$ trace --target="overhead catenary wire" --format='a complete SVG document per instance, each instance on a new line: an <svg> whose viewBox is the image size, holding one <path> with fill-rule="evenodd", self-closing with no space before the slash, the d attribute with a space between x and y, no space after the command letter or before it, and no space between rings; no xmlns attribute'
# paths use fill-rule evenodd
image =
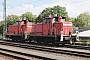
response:
<svg viewBox="0 0 90 60"><path fill-rule="evenodd" d="M78 3L87 1L89 0L80 0L82 1L72 2L74 3Z"/></svg>
<svg viewBox="0 0 90 60"><path fill-rule="evenodd" d="M72 2L71 4L82 3L80 2L90 1L88 0L79 0L81 1ZM28 3L25 4L30 4L37 3L41 1L44 1L42 0L35 0L35 1ZM9 8L11 8L18 7L16 6L12 7ZM21 6L23 5L19 5L17 6ZM69 2L68 4L70 4Z"/></svg>
<svg viewBox="0 0 90 60"><path fill-rule="evenodd" d="M80 2L90 1L88 0L79 0L81 1L72 2L71 4L82 3ZM30 4L37 3L41 1L44 1L42 0L36 0L29 3L25 3L27 4ZM17 7L17 6L21 6L23 5L18 5L13 7L9 7L8 9ZM70 4L69 2L68 4ZM66 3L65 5L67 5ZM2 11L1 9L0 11Z"/></svg>
<svg viewBox="0 0 90 60"><path fill-rule="evenodd" d="M44 1L42 0L36 0L29 3L25 3L27 4L30 4L37 3L41 1ZM14 8L18 6L22 6L23 5L19 5L12 7L8 7L10 8Z"/></svg>

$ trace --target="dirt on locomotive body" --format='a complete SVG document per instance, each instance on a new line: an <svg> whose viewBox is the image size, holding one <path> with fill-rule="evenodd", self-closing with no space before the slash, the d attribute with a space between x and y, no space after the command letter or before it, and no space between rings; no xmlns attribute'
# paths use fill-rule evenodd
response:
<svg viewBox="0 0 90 60"><path fill-rule="evenodd" d="M12 40L17 40L15 41L20 40L22 40L20 41L24 40L37 42L50 43L58 44L63 43L64 44L68 43L72 44L76 42L77 40L77 33L76 35L72 35L73 29L73 28L72 24L73 26L72 22L67 22L65 17L58 16L52 17L50 16L52 15L49 15L45 18L44 18L43 22L34 24L30 21L28 20L20 20L18 21L14 24L9 26L8 28L8 32L6 33L6 37L11 39Z"/></svg>

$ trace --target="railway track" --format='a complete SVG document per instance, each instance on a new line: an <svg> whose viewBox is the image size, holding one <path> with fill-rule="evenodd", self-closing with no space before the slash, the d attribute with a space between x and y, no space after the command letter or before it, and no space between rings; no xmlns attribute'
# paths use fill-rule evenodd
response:
<svg viewBox="0 0 90 60"><path fill-rule="evenodd" d="M70 48L72 49L68 48L63 48L51 47L41 46L37 45L39 46L35 45L25 44L20 43L16 43L10 42L0 41L0 44L5 45L7 45L17 47L28 49L32 49L41 51L45 51L55 53L56 53L60 54L58 53L62 54L66 54L75 56L84 57L90 58L90 50L86 50L74 49ZM3 43L2 44L2 42L3 42Z"/></svg>
<svg viewBox="0 0 90 60"><path fill-rule="evenodd" d="M90 50L90 45L81 45L73 44L75 45L67 44L64 45L61 44L55 47L62 47L68 48L81 49L86 50ZM30 43L26 42L27 44L31 44L38 45L47 46L54 47L52 44L46 44L48 45L42 44L32 43L28 42ZM3 41L7 41L7 42L9 41L5 40ZM10 41L8 42L12 42L14 41ZM20 42L21 42L21 41L20 40ZM18 43L18 42L17 41L17 43ZM23 43L23 42L22 41L22 43Z"/></svg>
<svg viewBox="0 0 90 60"><path fill-rule="evenodd" d="M77 49L89 50L90 50L90 46L84 45L69 45L69 44L62 46L61 44L60 47L72 48Z"/></svg>
<svg viewBox="0 0 90 60"><path fill-rule="evenodd" d="M19 60L56 60L52 58L44 57L43 56L33 55L34 54L26 53L26 52L21 52L19 50L17 50L17 48L14 47L14 49L11 48L10 49L7 49L7 48L2 48L3 46L7 44L2 45L2 47L0 46L0 54L6 55L6 56L12 57L18 60L19 59ZM8 46L5 46L5 47L8 47ZM13 47L14 45L12 45ZM8 45L8 44L7 45ZM16 50L15 50L16 49Z"/></svg>
<svg viewBox="0 0 90 60"><path fill-rule="evenodd" d="M29 54L29 57L27 54L18 52L16 51L9 50L0 48L0 54L7 56L12 57L18 60L18 59L23 60L27 60L32 59Z"/></svg>

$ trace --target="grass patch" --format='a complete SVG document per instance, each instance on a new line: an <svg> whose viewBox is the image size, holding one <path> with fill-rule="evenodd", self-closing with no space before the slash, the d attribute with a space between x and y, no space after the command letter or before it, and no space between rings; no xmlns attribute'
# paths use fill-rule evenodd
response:
<svg viewBox="0 0 90 60"><path fill-rule="evenodd" d="M79 38L79 41L75 42L77 44L88 44L86 45L90 44L90 38Z"/></svg>

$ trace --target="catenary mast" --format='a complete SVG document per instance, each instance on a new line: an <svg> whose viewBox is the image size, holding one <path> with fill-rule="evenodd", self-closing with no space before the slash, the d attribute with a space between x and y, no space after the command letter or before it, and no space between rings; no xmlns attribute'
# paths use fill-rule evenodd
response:
<svg viewBox="0 0 90 60"><path fill-rule="evenodd" d="M4 6L3 11L3 18L4 22L3 33L3 37L4 39L7 31L7 26L6 15L6 0L4 0L3 8Z"/></svg>

